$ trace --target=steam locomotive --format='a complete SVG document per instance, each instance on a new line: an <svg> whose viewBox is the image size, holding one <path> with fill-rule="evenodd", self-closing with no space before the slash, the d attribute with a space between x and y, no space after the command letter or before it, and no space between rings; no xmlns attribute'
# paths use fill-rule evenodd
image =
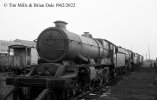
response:
<svg viewBox="0 0 157 100"><path fill-rule="evenodd" d="M34 66L31 71L27 75L15 77L10 77L6 79L6 85L14 85L14 89L7 95L5 96L4 100L12 94L13 94L13 100L17 100L17 98L24 100L61 100L70 99L86 91L88 91L100 86L114 78L125 74L130 72L136 65L142 64L143 60L143 56L140 55L130 50L117 46L111 42L105 39L93 38L92 35L86 32L81 36L74 33L70 32L66 29L66 22L62 21L55 21L55 27L50 27L41 32L37 39L37 50L40 57L39 62L38 60L38 65Z"/></svg>

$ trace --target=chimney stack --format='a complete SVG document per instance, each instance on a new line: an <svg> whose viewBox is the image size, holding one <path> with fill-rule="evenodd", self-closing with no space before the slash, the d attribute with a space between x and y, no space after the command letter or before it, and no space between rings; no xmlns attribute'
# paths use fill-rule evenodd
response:
<svg viewBox="0 0 157 100"><path fill-rule="evenodd" d="M55 22L55 27L62 28L62 29L66 29L66 26L68 23L64 21L55 21L54 24Z"/></svg>

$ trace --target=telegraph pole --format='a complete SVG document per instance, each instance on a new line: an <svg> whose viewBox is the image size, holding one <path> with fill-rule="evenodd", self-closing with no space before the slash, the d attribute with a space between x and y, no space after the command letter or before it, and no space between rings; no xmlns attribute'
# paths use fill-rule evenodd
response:
<svg viewBox="0 0 157 100"><path fill-rule="evenodd" d="M148 50L150 63L150 67L153 67L152 62L150 55L150 48L148 44Z"/></svg>
<svg viewBox="0 0 157 100"><path fill-rule="evenodd" d="M146 61L147 59L147 52L146 54Z"/></svg>
<svg viewBox="0 0 157 100"><path fill-rule="evenodd" d="M150 48L148 44L148 48L149 60L150 58Z"/></svg>

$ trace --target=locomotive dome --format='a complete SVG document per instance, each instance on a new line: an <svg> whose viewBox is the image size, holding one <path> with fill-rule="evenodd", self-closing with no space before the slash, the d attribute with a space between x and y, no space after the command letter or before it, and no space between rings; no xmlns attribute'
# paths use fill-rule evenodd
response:
<svg viewBox="0 0 157 100"><path fill-rule="evenodd" d="M55 22L55 27L52 27L48 28L41 32L41 33L37 39L37 50L40 57L44 60L48 62L55 62L59 61L64 58L65 54L66 54L66 50L67 46L68 45L66 41L67 41L67 37L65 33L66 29L66 25L67 23L63 21L55 21L54 24Z"/></svg>

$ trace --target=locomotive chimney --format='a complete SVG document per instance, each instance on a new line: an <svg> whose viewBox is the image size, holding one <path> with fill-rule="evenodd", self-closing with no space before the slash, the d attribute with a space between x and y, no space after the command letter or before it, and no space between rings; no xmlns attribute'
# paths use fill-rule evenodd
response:
<svg viewBox="0 0 157 100"><path fill-rule="evenodd" d="M54 24L55 22L55 27L66 29L66 26L68 23L64 21L55 21Z"/></svg>

